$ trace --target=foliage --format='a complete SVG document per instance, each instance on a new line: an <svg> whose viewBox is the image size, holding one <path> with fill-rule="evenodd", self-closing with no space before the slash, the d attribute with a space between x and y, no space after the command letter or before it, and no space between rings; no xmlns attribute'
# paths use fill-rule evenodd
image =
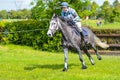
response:
<svg viewBox="0 0 120 80"><path fill-rule="evenodd" d="M95 2L94 1L91 5L91 11L92 13L90 17L93 19L96 19L98 14L99 9L99 5Z"/></svg>
<svg viewBox="0 0 120 80"><path fill-rule="evenodd" d="M3 19L30 19L31 17L31 10L26 9L22 9L22 10L15 11L15 10L8 11L4 10L0 11L0 18Z"/></svg>
<svg viewBox="0 0 120 80"><path fill-rule="evenodd" d="M0 43L4 43L8 41L6 37L7 37L6 28L5 27L8 22L4 21L0 21ZM4 33L3 34L3 32L4 32Z"/></svg>
<svg viewBox="0 0 120 80"><path fill-rule="evenodd" d="M68 0L70 1L66 0L44 0L46 1L40 0L35 0L37 1L33 2L37 4L33 7L31 11L32 11L32 18L35 19L39 19L37 20L46 18L50 19L54 12L55 13L59 15L60 15L61 10L60 6L61 2L65 1L69 3L69 6L75 9L80 17L82 18L86 18L84 17L89 16L91 20L92 19L98 19L100 18L105 19L105 23L109 23L107 22L111 23L115 21L120 21L119 19L120 17L120 8L119 10L120 4L118 0L115 0L113 4L114 5L110 5L109 1L108 3L108 0L105 1L102 6L99 6L95 1L91 2L91 0Z"/></svg>
<svg viewBox="0 0 120 80"><path fill-rule="evenodd" d="M10 32L13 32L9 34L8 33L8 38L11 43L23 45L31 46L35 48L36 49L46 50L51 51L60 50L60 46L59 48L60 42L60 38L57 37L60 37L60 34L57 34L56 37L52 38L48 38L48 36L46 34L48 29L48 25L49 25L47 21L43 21L31 20L25 21L25 20L23 21L13 22L6 25L6 29ZM44 26L45 25L47 26Z"/></svg>
<svg viewBox="0 0 120 80"><path fill-rule="evenodd" d="M0 13L0 18L4 19L8 17L7 12L6 10L1 10Z"/></svg>
<svg viewBox="0 0 120 80"><path fill-rule="evenodd" d="M38 1L34 3L36 3L36 6L32 8L31 12L32 10L32 18L37 19L41 19L46 18L50 19L54 12L55 13L59 15L60 15L61 9L60 4L62 3L60 2L66 1L68 2L70 7L72 7L79 13L80 17L85 17L83 16L89 15L87 16L91 15L90 8L89 10L90 6L89 7L90 3L90 0L86 0L82 1L78 0L73 1L73 0L68 1L69 0L58 0L60 1L56 0L49 0L45 1L41 0L36 0Z"/></svg>
<svg viewBox="0 0 120 80"><path fill-rule="evenodd" d="M102 6L99 6L95 1L91 0L33 0L31 3L32 7L33 6L31 10L26 9L18 10L17 11L13 10L9 11L3 10L0 11L0 19L10 19L8 18L13 19L32 19L30 18L38 20L45 19L50 19L54 12L55 13L59 15L60 15L61 9L60 5L61 3L61 2L65 1L69 3L69 6L75 9L80 17L82 18L86 18L84 17L89 16L90 19L97 19L101 18L105 20L105 23L112 23L117 21L120 22L120 7L119 9L120 5L120 4L118 0L115 0L112 5L109 2L109 0L105 0Z"/></svg>
<svg viewBox="0 0 120 80"><path fill-rule="evenodd" d="M59 15L60 15L61 9L60 5L61 3L61 2L65 1L69 3L69 6L75 9L80 17L83 18L85 18L87 16L91 19L97 19L101 18L105 20L105 23L112 23L117 21L120 22L120 7L119 9L120 5L120 4L118 0L115 0L112 5L110 4L108 0L105 0L102 6L99 6L95 1L91 0L33 0L31 3L32 7L33 6L31 10L25 9L15 11L15 10L8 11L4 10L0 11L0 19L10 19L8 18L13 19L30 19L30 18L38 20L45 19L50 19L54 12L55 13Z"/></svg>
<svg viewBox="0 0 120 80"><path fill-rule="evenodd" d="M95 65L91 65L86 55L83 55L83 57L88 68L86 70L82 70L81 68L81 64L79 60L78 55L76 54L69 53L69 61L68 66L69 68L67 72L62 72L63 67L63 63L64 55L63 53L64 52L55 54L57 53L46 52L34 50L32 48L24 46L9 45L5 45L0 48L0 80L119 80L120 74L120 68L119 70L120 64L120 56L114 56L102 55L102 59L101 61L97 60L96 55L92 55L93 58L96 64Z"/></svg>
<svg viewBox="0 0 120 80"><path fill-rule="evenodd" d="M113 4L114 9L113 12L115 18L113 19L116 21L120 22L120 4L118 0L115 0L115 2Z"/></svg>
<svg viewBox="0 0 120 80"><path fill-rule="evenodd" d="M111 16L112 12L111 8L113 8L109 5L111 4L107 1L105 1L102 6L101 9L102 7L102 12L103 16L105 19L105 23L109 22L110 21L109 18Z"/></svg>
<svg viewBox="0 0 120 80"><path fill-rule="evenodd" d="M105 1L101 8L102 8L101 13L103 16L105 20L105 23L110 22L110 23L115 21L119 21L118 17L119 19L120 17L120 8L119 10L120 4L118 0L115 0L113 3L113 5L109 5L111 4L107 1Z"/></svg>

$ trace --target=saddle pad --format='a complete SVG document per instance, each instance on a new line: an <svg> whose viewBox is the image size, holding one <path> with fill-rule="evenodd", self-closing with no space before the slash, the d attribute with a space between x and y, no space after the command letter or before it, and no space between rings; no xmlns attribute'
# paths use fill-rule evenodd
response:
<svg viewBox="0 0 120 80"><path fill-rule="evenodd" d="M83 28L82 27L82 32L84 36L88 36L88 32Z"/></svg>
<svg viewBox="0 0 120 80"><path fill-rule="evenodd" d="M82 27L82 32L84 36L88 36L88 32L84 29ZM77 35L80 35L80 33L76 28L75 26L73 29Z"/></svg>

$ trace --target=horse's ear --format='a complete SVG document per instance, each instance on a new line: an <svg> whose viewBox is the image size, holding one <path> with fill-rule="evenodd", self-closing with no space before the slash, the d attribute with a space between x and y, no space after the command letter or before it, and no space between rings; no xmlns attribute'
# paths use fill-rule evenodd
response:
<svg viewBox="0 0 120 80"><path fill-rule="evenodd" d="M59 16L55 14L53 14L52 18L55 18Z"/></svg>

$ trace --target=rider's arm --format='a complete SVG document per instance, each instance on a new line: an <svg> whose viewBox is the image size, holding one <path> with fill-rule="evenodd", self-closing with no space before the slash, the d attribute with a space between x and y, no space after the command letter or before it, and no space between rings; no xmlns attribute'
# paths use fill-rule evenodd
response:
<svg viewBox="0 0 120 80"><path fill-rule="evenodd" d="M73 9L71 9L72 15L73 13L74 19L72 20L76 21L80 21L80 18L76 11Z"/></svg>

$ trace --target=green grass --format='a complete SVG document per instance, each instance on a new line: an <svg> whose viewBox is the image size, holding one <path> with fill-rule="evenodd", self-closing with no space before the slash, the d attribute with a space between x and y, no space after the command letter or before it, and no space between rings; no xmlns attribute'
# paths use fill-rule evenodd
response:
<svg viewBox="0 0 120 80"><path fill-rule="evenodd" d="M102 55L102 59L103 58L101 61L97 60L96 56L94 55L92 55L94 60L96 64L94 66L90 64L90 63L86 55L83 55L85 61L88 68L86 70L82 70L81 68L81 64L80 62L77 54L74 54L70 53L69 56L69 70L66 72L62 72L63 66L63 62L64 56L62 52L60 53L56 53L46 52L35 50L32 49L32 48L24 46L10 45L2 45L4 46L0 47L0 80L120 80L120 56L108 56Z"/></svg>
<svg viewBox="0 0 120 80"><path fill-rule="evenodd" d="M97 26L96 24L97 20L90 20L86 21L84 20L83 19L82 24L88 25L95 29L120 29L120 22L117 22L104 24L104 21L101 22L103 23L102 26Z"/></svg>

